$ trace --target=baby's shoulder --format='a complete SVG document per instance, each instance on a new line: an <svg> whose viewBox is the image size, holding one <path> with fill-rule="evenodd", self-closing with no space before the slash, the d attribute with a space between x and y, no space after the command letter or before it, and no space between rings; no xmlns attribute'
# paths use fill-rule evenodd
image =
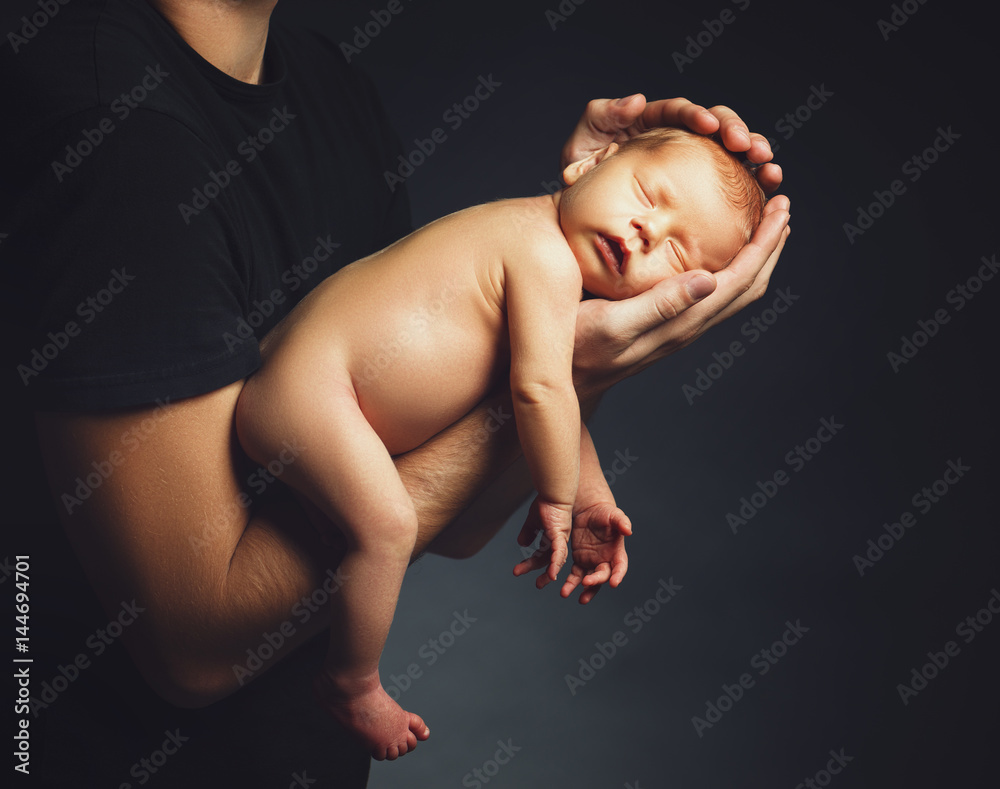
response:
<svg viewBox="0 0 1000 789"><path fill-rule="evenodd" d="M491 214L490 223L499 237L503 239L505 265L516 266L525 261L532 266L547 265L558 267L576 266L572 253L559 224L558 214L547 195L539 198L521 198L502 200L487 204Z"/></svg>

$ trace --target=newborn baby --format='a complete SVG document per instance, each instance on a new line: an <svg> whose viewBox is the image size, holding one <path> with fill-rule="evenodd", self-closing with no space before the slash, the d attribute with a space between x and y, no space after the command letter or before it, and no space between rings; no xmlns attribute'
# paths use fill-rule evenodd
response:
<svg viewBox="0 0 1000 789"><path fill-rule="evenodd" d="M729 152L709 138L677 129L656 129L598 151L564 170L565 189L550 195L492 202L444 217L324 280L261 342L262 368L246 382L237 406L238 439L252 459L266 464L289 442L307 447L281 478L320 508L342 531L348 545L340 568L346 582L334 597L330 649L315 686L324 708L366 743L375 758L397 758L430 734L421 717L403 710L380 686L378 666L416 536L417 514L390 457L415 448L466 414L508 375L519 439L538 495L530 514L544 535L549 578L555 580L573 545L574 569L562 592L600 582L595 569L607 562L631 528L607 486L580 411L572 377L575 324L582 292L610 299L629 298L684 270L722 270L749 239L762 217L764 197L752 174ZM527 559L514 570L518 575L540 565ZM573 531L574 512L593 515Z"/></svg>

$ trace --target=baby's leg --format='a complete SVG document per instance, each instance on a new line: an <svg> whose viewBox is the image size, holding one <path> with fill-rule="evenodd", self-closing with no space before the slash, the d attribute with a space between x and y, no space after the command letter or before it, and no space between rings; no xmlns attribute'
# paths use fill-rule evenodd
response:
<svg viewBox="0 0 1000 789"><path fill-rule="evenodd" d="M260 463L274 458L286 441L304 446L299 458L285 468L281 479L307 495L343 530L348 547L340 569L346 581L332 597L333 615L329 653L315 686L324 708L365 742L376 759L397 758L430 734L419 716L406 712L388 696L379 683L378 665L396 606L399 590L416 538L417 520L413 504L384 445L365 419L350 386L324 381L322 386L304 385L303 376L290 377L291 371L265 367L245 385L238 410L238 432L245 449Z"/></svg>

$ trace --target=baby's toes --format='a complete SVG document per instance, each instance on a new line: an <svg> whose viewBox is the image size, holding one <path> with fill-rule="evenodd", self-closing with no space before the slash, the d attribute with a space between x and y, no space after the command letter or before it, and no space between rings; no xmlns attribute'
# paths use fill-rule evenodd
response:
<svg viewBox="0 0 1000 789"><path fill-rule="evenodd" d="M429 727L427 727L424 721L419 715L412 713L410 715L410 723L409 727L410 731L417 739L426 740L430 735Z"/></svg>

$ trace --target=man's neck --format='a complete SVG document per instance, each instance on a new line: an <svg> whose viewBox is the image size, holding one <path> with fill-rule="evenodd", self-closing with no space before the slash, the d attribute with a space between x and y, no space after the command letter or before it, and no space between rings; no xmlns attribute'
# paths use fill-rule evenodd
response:
<svg viewBox="0 0 1000 789"><path fill-rule="evenodd" d="M148 0L178 32L193 49L214 66L235 79L252 84L260 84L263 80L263 57L267 39L269 19L277 0Z"/></svg>

